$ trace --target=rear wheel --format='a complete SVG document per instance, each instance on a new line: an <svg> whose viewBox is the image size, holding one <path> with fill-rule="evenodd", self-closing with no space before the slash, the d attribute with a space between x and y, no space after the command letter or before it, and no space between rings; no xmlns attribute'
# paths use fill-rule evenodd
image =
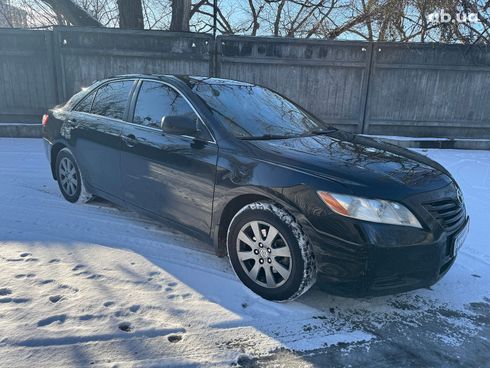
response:
<svg viewBox="0 0 490 368"><path fill-rule="evenodd" d="M56 161L56 176L59 187L62 194L66 200L73 203L78 202L86 202L92 198L92 194L88 193L84 185L82 176L76 160L73 154L68 148L63 148L58 154Z"/></svg>
<svg viewBox="0 0 490 368"><path fill-rule="evenodd" d="M270 202L257 202L248 205L238 212L232 220L228 231L227 244L230 261L236 274L244 284L257 294L267 299L279 301L292 300L300 296L312 286L316 279L316 267L310 243L299 225L292 216L283 209Z"/></svg>

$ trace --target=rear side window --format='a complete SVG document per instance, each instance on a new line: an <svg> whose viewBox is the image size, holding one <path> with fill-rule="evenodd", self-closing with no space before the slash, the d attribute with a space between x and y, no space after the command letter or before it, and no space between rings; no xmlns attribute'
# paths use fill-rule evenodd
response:
<svg viewBox="0 0 490 368"><path fill-rule="evenodd" d="M160 128L161 119L166 116L187 116L198 119L192 108L184 98L173 89L161 83L148 81L144 81L139 92L134 115L133 123L156 128Z"/></svg>
<svg viewBox="0 0 490 368"><path fill-rule="evenodd" d="M90 113L92 104L95 94L95 92L92 92L87 96L76 106L75 111Z"/></svg>
<svg viewBox="0 0 490 368"><path fill-rule="evenodd" d="M129 95L134 82L131 80L129 81L119 81L106 84L98 89L92 104L91 113L103 116L119 119L123 119L128 102Z"/></svg>

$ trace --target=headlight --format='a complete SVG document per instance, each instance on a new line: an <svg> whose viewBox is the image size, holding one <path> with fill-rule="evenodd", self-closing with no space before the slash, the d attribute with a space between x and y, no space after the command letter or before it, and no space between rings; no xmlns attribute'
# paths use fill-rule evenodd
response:
<svg viewBox="0 0 490 368"><path fill-rule="evenodd" d="M347 195L318 191L317 193L325 204L333 211L343 216L349 217L361 220L380 223L400 225L422 228L420 223L410 210L401 204L389 201L377 199L369 199Z"/></svg>

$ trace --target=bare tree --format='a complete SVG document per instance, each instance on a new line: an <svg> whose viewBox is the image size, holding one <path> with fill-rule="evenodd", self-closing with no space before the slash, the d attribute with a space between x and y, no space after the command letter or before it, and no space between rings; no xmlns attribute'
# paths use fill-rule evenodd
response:
<svg viewBox="0 0 490 368"><path fill-rule="evenodd" d="M100 22L100 23L106 27L114 27L118 25L119 19L119 13L118 6L115 0L76 0L79 5L87 12Z"/></svg>
<svg viewBox="0 0 490 368"><path fill-rule="evenodd" d="M490 0L217 0L217 32L223 34L242 34L256 36L267 36L330 39L357 39L370 41L433 42L458 43L490 43ZM70 25L101 25L109 27L160 29L176 31L194 31L211 33L213 29L213 0L10 0L17 6L27 11L27 25L32 26L41 26L57 24ZM437 23L431 22L430 15L441 10L449 12L453 18L462 13L475 13L479 22L441 22Z"/></svg>
<svg viewBox="0 0 490 368"><path fill-rule="evenodd" d="M189 23L191 12L191 0L172 0L172 16L170 28L171 31L189 31Z"/></svg>
<svg viewBox="0 0 490 368"><path fill-rule="evenodd" d="M171 16L172 12L171 4L171 0L142 0L143 10L143 14L144 18L145 28L150 29L170 29Z"/></svg>
<svg viewBox="0 0 490 368"><path fill-rule="evenodd" d="M12 18L11 9L8 8L8 4L4 4L0 1L0 27L4 27L7 26L11 28L14 28L14 22Z"/></svg>
<svg viewBox="0 0 490 368"><path fill-rule="evenodd" d="M141 0L117 0L118 7L119 11L119 27L121 28L144 29L144 25L142 4Z"/></svg>
<svg viewBox="0 0 490 368"><path fill-rule="evenodd" d="M101 27L102 25L94 18L90 15L78 5L71 0L41 0L45 3L49 5L56 14L61 15L70 23L73 25L82 26L96 26Z"/></svg>

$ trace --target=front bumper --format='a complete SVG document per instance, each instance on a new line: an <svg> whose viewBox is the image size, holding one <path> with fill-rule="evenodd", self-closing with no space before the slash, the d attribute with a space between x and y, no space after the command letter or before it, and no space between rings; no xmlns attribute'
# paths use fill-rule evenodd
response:
<svg viewBox="0 0 490 368"><path fill-rule="evenodd" d="M395 247L387 247L372 245L355 245L356 251L349 257L332 257L332 248L352 248L352 244L346 244L339 240L325 242L325 237L320 234L313 238L313 242L318 270L317 285L322 289L333 294L352 297L377 296L398 293L420 288L429 287L435 283L450 269L457 257L453 250L455 236L468 224L469 218L467 217L462 227L454 235L444 236L434 242L429 244L411 245ZM324 239L319 240L318 236Z"/></svg>
<svg viewBox="0 0 490 368"><path fill-rule="evenodd" d="M333 294L352 297L359 297L392 294L430 286L437 282L452 266L457 255L454 248L456 238L470 222L462 202L457 217L450 221L439 216L448 216L455 211L443 207L442 215L434 212L434 203L439 206L448 206L447 194L453 191L449 188L421 195L407 201L409 207L420 209L419 216L425 225L423 229L403 226L369 223L346 218L332 217L313 223L306 221L302 224L313 245L318 270L317 285L322 289ZM323 229L319 229L319 224L326 224Z"/></svg>

